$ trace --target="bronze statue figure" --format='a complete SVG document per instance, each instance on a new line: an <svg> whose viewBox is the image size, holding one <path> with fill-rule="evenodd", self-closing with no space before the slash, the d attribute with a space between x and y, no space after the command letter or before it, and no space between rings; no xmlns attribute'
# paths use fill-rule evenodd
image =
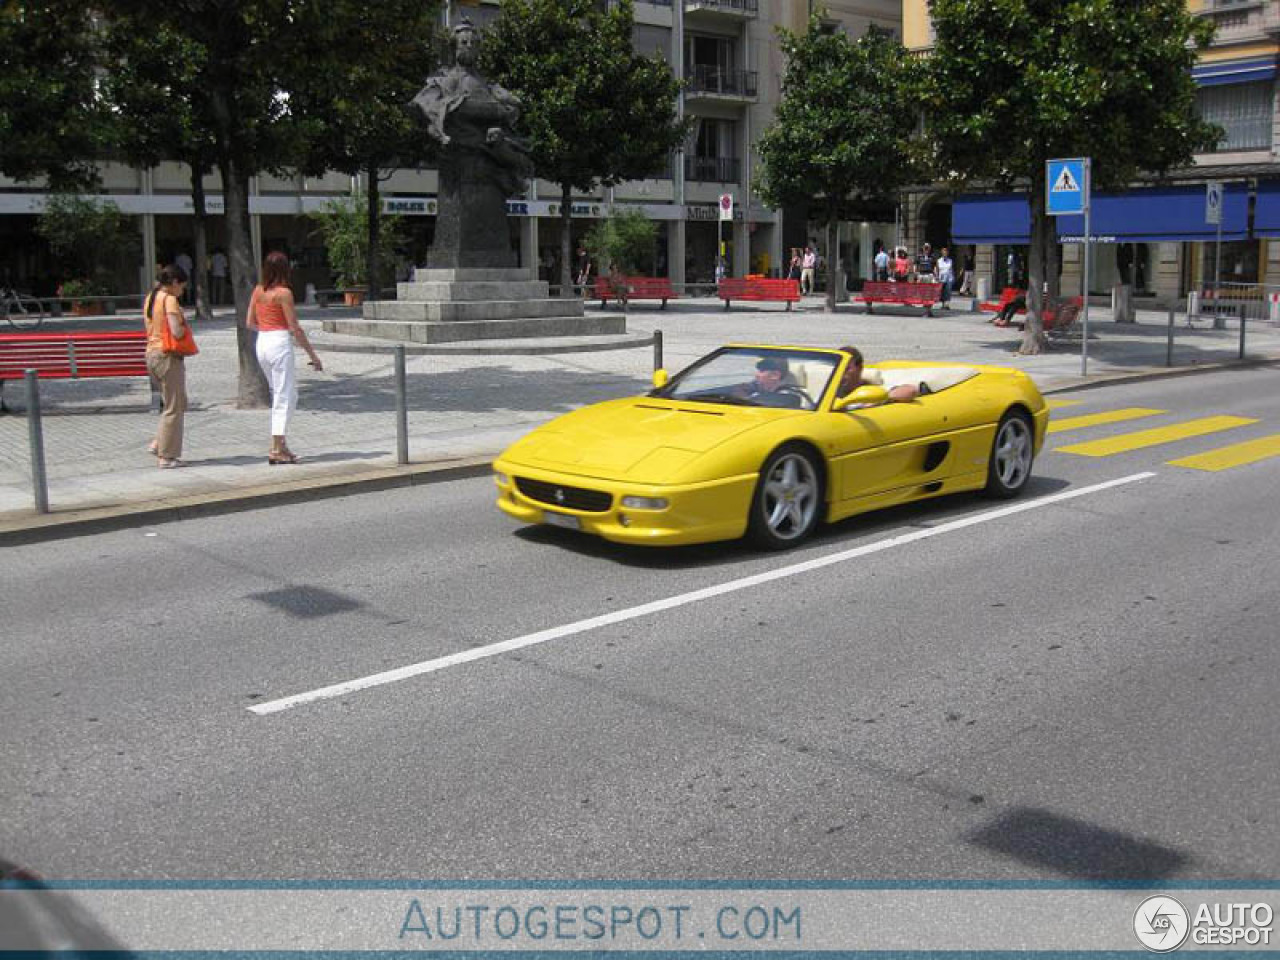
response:
<svg viewBox="0 0 1280 960"><path fill-rule="evenodd" d="M533 171L526 141L514 132L520 114L518 98L480 74L475 68L478 40L475 27L466 18L453 30L454 64L431 76L412 102L425 114L429 133L440 145L440 186L436 237L428 258L428 266L448 268L502 268L516 265L508 237L506 200L521 191Z"/></svg>

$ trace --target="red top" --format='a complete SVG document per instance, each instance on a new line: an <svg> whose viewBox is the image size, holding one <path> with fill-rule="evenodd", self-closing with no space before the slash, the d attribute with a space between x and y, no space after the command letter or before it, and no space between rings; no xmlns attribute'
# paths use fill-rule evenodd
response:
<svg viewBox="0 0 1280 960"><path fill-rule="evenodd" d="M289 326L283 307L279 299L269 299L265 291L260 291L257 298L255 313L259 331L280 330L288 330Z"/></svg>

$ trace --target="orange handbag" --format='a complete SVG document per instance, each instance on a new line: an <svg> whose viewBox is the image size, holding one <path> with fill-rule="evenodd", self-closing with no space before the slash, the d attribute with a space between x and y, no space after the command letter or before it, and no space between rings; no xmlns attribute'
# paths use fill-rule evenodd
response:
<svg viewBox="0 0 1280 960"><path fill-rule="evenodd" d="M174 337L166 316L162 316L159 326L163 353L188 356L198 354L198 349L189 323L183 320L184 332L183 337ZM147 310L149 317L154 310L157 291L153 291L150 297Z"/></svg>

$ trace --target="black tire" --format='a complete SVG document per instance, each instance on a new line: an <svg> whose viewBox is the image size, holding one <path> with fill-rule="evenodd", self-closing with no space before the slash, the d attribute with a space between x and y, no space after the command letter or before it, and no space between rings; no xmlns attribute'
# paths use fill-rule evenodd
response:
<svg viewBox="0 0 1280 960"><path fill-rule="evenodd" d="M823 472L815 454L805 446L789 442L778 448L768 457L760 471L749 509L748 536L757 546L772 550L784 550L799 544L811 534L820 520L824 503Z"/></svg>
<svg viewBox="0 0 1280 960"><path fill-rule="evenodd" d="M996 429L989 460L987 485L984 492L987 496L998 499L1010 499L1020 495L1030 480L1034 454L1034 429L1030 417L1022 411L1011 410L1002 417Z"/></svg>

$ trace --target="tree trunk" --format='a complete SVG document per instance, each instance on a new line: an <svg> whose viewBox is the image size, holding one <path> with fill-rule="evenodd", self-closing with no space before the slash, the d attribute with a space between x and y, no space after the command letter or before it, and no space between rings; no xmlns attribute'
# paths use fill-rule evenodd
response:
<svg viewBox="0 0 1280 960"><path fill-rule="evenodd" d="M193 293L198 319L208 322L211 318L211 310L208 294L209 286L207 268L207 224L206 199L203 182L205 170L199 162L195 161L190 165L191 175L193 210L193 278L192 276Z"/></svg>
<svg viewBox="0 0 1280 960"><path fill-rule="evenodd" d="M380 271L379 254L380 208L377 165L372 165L367 169L368 183L367 197L368 243L366 272L367 284L367 299L375 300L380 298Z"/></svg>
<svg viewBox="0 0 1280 960"><path fill-rule="evenodd" d="M572 272L574 268L571 231L572 227L572 215L571 186L566 183L561 185L561 258L561 284L560 297L570 298L574 297Z"/></svg>
<svg viewBox="0 0 1280 960"><path fill-rule="evenodd" d="M831 313L835 312L837 297L836 278L838 269L839 255L836 242L837 234L836 225L838 221L838 214L834 214L835 219L829 219L826 225L827 269L827 287L824 305L824 311Z"/></svg>
<svg viewBox="0 0 1280 960"><path fill-rule="evenodd" d="M253 258L248 202L248 175L232 157L226 157L219 164L224 189L230 275L236 314L238 354L238 388L236 406L241 409L263 408L270 404L270 389L256 358L256 333L244 325L257 274Z"/></svg>
<svg viewBox="0 0 1280 960"><path fill-rule="evenodd" d="M1043 301L1046 234L1052 227L1045 209L1045 167L1043 162L1037 164L1030 187L1031 241L1027 267L1027 305L1023 338L1017 353L1025 355L1041 354L1046 345L1043 329Z"/></svg>

